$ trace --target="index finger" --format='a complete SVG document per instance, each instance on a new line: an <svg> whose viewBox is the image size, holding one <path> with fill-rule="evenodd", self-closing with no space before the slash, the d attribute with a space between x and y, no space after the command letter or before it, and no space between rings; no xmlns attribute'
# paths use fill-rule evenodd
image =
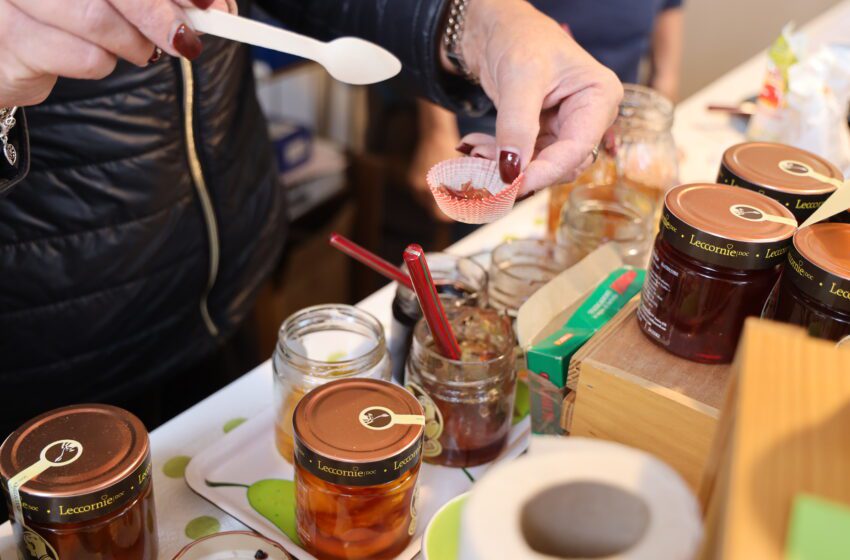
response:
<svg viewBox="0 0 850 560"><path fill-rule="evenodd" d="M171 0L109 0L110 4L117 10L146 37L156 45L173 56L183 56L191 60L198 57L202 49L202 44L196 32L188 25L186 16L182 9Z"/></svg>

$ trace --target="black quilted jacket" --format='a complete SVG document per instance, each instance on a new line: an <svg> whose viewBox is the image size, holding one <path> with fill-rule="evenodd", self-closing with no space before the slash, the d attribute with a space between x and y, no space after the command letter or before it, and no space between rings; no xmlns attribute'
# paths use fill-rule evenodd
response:
<svg viewBox="0 0 850 560"><path fill-rule="evenodd" d="M62 404L84 400L121 399L202 358L231 333L246 314L284 243L286 224L283 191L278 184L263 119L255 97L249 53L244 46L204 36L204 53L194 62L169 58L143 69L120 63L113 75L98 82L60 80L50 98L20 114L12 138L20 153L18 170L0 163L0 274L0 392L4 417L24 418ZM263 7L293 28L325 39L339 35L356 35L383 45L401 58L407 73L431 98L450 106L477 109L486 103L480 92L440 73L434 56L444 0L268 0ZM247 13L251 2L240 2L240 13Z"/></svg>

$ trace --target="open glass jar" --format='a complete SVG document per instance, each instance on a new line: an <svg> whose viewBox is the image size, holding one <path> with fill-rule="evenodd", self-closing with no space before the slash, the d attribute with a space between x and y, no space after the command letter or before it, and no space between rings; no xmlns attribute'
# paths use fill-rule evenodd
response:
<svg viewBox="0 0 850 560"><path fill-rule="evenodd" d="M319 558L331 560L378 560L394 558L406 548L415 532L417 524L417 483L421 462L424 416L419 402L408 392L394 384L377 380L347 379L329 383L307 395L296 408L294 422L296 450L295 461L296 517L298 535L308 550Z"/></svg>
<svg viewBox="0 0 850 560"><path fill-rule="evenodd" d="M414 333L414 340L407 366L406 386L422 403L426 415L424 457L426 462L455 467L469 467L489 462L497 457L506 444L511 424L516 383L515 339L511 322L508 317L495 310L470 307L457 307L446 311L462 352L461 360L450 360L438 352L425 320L419 321Z"/></svg>
<svg viewBox="0 0 850 560"><path fill-rule="evenodd" d="M578 186L570 194L568 203L564 205L556 240L569 254L569 260L575 262L583 258L603 244L612 242L626 265L642 268L646 266L652 239L652 228L655 221L655 203L637 190L616 185Z"/></svg>
<svg viewBox="0 0 850 560"><path fill-rule="evenodd" d="M278 344L273 357L275 405L276 411L275 438L277 449L284 458L292 463L294 454L292 415L299 401L314 388L333 380L348 378L368 378L388 380L390 376L390 361L387 351L382 325L374 316L353 306L336 304L309 307L295 313L285 320L279 332Z"/></svg>
<svg viewBox="0 0 850 560"><path fill-rule="evenodd" d="M565 249L553 241L534 239L509 240L496 247L492 253L488 286L489 302L491 306L505 312L512 317L516 316L519 308L530 296L573 263Z"/></svg>
<svg viewBox="0 0 850 560"><path fill-rule="evenodd" d="M106 405L91 404L65 407L38 416L11 434L0 448L0 478L10 511L20 559L31 560L157 560L157 535L151 473L150 447L147 432L139 419L125 410Z"/></svg>
<svg viewBox="0 0 850 560"><path fill-rule="evenodd" d="M487 302L487 291L488 275L486 270L474 260L445 253L434 252L426 254L426 259L437 290L444 306L470 305L475 306L485 306ZM415 293L399 284L392 305L393 320L391 326L389 345L392 367L392 378L400 384L404 383L404 369L411 345L414 326L423 316Z"/></svg>
<svg viewBox="0 0 850 560"><path fill-rule="evenodd" d="M781 321L804 326L812 336L837 341L846 341L850 335L850 224L836 223L818 223L797 231L788 255L788 263L784 270L774 318Z"/></svg>
<svg viewBox="0 0 850 560"><path fill-rule="evenodd" d="M717 184L692 184L675 187L666 196L660 225L636 317L640 328L650 339L670 352L693 361L705 363L727 363L732 361L745 320L749 316L761 316L772 291L777 284L796 225L794 217L783 205L763 195L744 189L733 189Z"/></svg>

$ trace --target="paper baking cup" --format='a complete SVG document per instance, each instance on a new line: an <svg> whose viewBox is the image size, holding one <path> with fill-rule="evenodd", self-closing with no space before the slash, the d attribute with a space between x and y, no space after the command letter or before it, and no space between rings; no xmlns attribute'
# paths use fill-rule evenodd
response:
<svg viewBox="0 0 850 560"><path fill-rule="evenodd" d="M428 173L426 179L430 189L440 209L453 220L471 224L480 224L492 222L508 214L513 207L520 185L519 178L511 184L504 184L500 177L497 162L481 158L464 157L441 162L432 167ZM474 188L486 188L495 196L482 200L467 200L458 198L444 192L440 187L445 186L454 190L460 190L463 184L471 181Z"/></svg>

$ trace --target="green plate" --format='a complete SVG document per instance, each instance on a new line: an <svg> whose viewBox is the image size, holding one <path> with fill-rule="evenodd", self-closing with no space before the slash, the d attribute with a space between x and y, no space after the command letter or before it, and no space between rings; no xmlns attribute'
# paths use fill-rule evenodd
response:
<svg viewBox="0 0 850 560"><path fill-rule="evenodd" d="M469 493L465 493L454 498L441 507L432 518L424 533L422 552L425 560L455 560L459 559L460 530L462 511Z"/></svg>

